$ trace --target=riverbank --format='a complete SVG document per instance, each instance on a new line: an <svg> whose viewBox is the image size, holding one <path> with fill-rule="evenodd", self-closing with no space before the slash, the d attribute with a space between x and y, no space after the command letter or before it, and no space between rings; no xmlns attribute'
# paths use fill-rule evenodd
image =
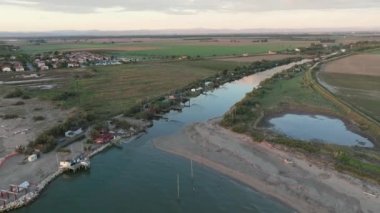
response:
<svg viewBox="0 0 380 213"><path fill-rule="evenodd" d="M214 169L223 174L231 177L257 190L275 198L301 212L380 212L380 190L379 186L336 172L331 164L316 161L312 161L302 154L290 151L284 151L284 147L265 142L255 143L250 137L232 132L219 126L217 120L204 123L200 123L189 126L180 133L170 136L160 138L154 141L154 145L160 149L195 161L201 164Z"/></svg>

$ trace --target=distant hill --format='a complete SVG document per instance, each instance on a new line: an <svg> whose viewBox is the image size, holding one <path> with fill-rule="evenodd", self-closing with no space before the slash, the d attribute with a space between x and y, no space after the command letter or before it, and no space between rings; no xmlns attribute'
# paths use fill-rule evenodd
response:
<svg viewBox="0 0 380 213"><path fill-rule="evenodd" d="M319 28L297 29L244 29L240 30L220 29L206 29L201 28L197 29L177 29L155 30L138 30L116 31L107 31L95 30L77 31L73 30L55 31L33 32L0 32L0 37L6 38L23 37L52 37L75 36L92 36L96 37L115 36L117 37L122 36L168 36L191 35L218 35L255 34L301 34L306 33L310 34L343 33L371 33L380 34L380 28L375 29L363 28L341 28L337 29L331 28Z"/></svg>

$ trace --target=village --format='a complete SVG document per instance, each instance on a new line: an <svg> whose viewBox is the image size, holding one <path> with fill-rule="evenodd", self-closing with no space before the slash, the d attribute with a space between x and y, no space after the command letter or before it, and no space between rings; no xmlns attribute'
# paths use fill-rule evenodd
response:
<svg viewBox="0 0 380 213"><path fill-rule="evenodd" d="M37 54L33 56L19 55L13 55L6 57L0 57L0 67L2 72L12 72L35 71L44 71L56 69L69 68L75 68L91 66L97 66L118 65L123 63L127 63L135 61L134 59L124 58L119 59L113 56L106 56L85 51L63 52L56 51L54 52L41 54Z"/></svg>

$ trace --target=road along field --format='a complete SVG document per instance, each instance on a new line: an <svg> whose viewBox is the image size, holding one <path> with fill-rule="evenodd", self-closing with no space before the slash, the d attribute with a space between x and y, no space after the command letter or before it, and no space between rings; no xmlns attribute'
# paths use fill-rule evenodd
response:
<svg viewBox="0 0 380 213"><path fill-rule="evenodd" d="M379 121L380 121L380 55L368 54L363 54L359 55L356 55L330 62L326 66L322 67L321 71L318 76L322 83L332 92L347 102L352 104L365 113Z"/></svg>

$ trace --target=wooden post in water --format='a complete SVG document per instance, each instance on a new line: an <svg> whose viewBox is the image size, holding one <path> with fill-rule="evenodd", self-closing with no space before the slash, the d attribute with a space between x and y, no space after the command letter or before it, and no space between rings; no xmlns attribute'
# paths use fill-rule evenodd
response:
<svg viewBox="0 0 380 213"><path fill-rule="evenodd" d="M193 161L191 159L191 178L193 179L194 178L193 167Z"/></svg>
<svg viewBox="0 0 380 213"><path fill-rule="evenodd" d="M177 172L177 200L180 200L180 192L179 179L179 175Z"/></svg>
<svg viewBox="0 0 380 213"><path fill-rule="evenodd" d="M58 153L56 153L56 154L57 167L59 168L60 166L58 155Z"/></svg>

